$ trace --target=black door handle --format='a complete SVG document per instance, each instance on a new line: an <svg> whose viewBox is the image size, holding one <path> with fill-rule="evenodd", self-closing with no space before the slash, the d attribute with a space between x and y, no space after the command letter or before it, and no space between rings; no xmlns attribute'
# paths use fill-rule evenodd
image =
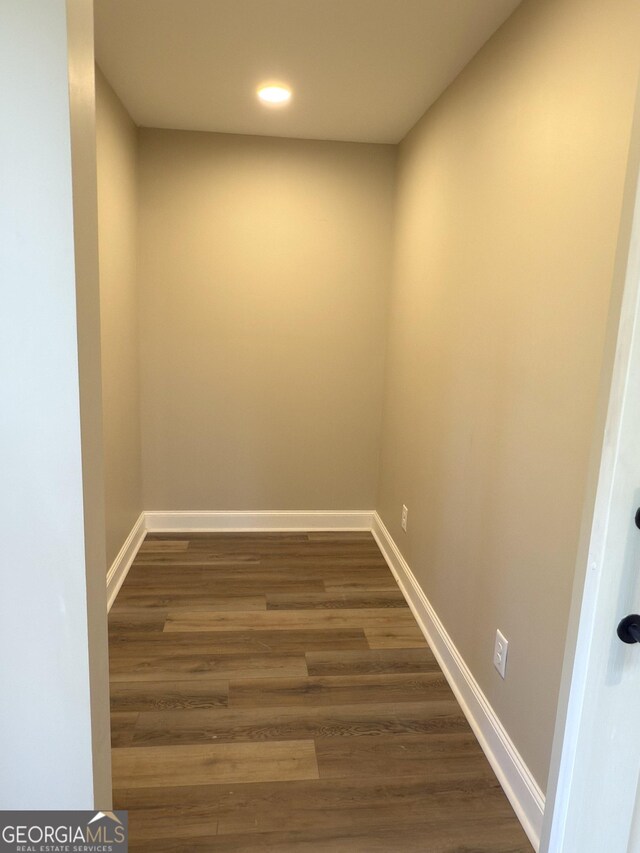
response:
<svg viewBox="0 0 640 853"><path fill-rule="evenodd" d="M640 643L640 614L630 614L622 619L618 625L617 630L617 635L622 642L629 644ZM635 526L640 529L640 507L635 512Z"/></svg>
<svg viewBox="0 0 640 853"><path fill-rule="evenodd" d="M630 614L621 620L617 628L617 635L622 642L629 644L640 643L640 615L636 614Z"/></svg>

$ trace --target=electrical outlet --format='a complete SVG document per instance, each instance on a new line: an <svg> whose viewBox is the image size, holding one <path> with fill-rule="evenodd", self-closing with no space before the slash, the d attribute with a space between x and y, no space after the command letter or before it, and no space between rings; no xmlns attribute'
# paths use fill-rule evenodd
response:
<svg viewBox="0 0 640 853"><path fill-rule="evenodd" d="M494 650L493 662L496 669L502 678L506 678L505 677L508 649L508 641L501 632L500 630L496 630L496 636Z"/></svg>
<svg viewBox="0 0 640 853"><path fill-rule="evenodd" d="M405 532L407 531L408 509L406 505L402 505L402 509L401 524L402 528Z"/></svg>

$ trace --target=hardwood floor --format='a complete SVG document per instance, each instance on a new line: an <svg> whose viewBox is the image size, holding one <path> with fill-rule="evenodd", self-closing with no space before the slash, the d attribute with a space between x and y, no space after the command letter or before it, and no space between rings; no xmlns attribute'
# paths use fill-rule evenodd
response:
<svg viewBox="0 0 640 853"><path fill-rule="evenodd" d="M211 851L248 853L523 853L532 849L374 542L369 533L317 534L232 534L148 535L109 615L114 807L129 810L130 850L148 853Z"/></svg>

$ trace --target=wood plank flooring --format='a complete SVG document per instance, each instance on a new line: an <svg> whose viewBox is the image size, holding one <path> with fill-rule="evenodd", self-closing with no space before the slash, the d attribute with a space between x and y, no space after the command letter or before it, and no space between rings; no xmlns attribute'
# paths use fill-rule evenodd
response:
<svg viewBox="0 0 640 853"><path fill-rule="evenodd" d="M130 851L144 853L407 853L524 853L530 846L375 543L369 533L233 534L147 535L109 617L114 807L129 810Z"/></svg>

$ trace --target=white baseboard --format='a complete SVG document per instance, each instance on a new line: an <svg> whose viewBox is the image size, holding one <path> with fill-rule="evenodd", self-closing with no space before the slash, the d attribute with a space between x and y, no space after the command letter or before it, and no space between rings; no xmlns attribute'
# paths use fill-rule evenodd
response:
<svg viewBox="0 0 640 853"><path fill-rule="evenodd" d="M270 531L274 532L313 531L369 531L372 526L373 510L363 511L258 511L237 512L215 511L147 511L145 515L147 530L153 532L248 532Z"/></svg>
<svg viewBox="0 0 640 853"><path fill-rule="evenodd" d="M544 795L438 617L377 512L373 514L372 533L384 557L396 579L478 740L535 850L539 848L545 801Z"/></svg>
<svg viewBox="0 0 640 853"><path fill-rule="evenodd" d="M137 553L146 535L145 516L143 511L137 520L107 574L107 608L110 609L123 583Z"/></svg>

